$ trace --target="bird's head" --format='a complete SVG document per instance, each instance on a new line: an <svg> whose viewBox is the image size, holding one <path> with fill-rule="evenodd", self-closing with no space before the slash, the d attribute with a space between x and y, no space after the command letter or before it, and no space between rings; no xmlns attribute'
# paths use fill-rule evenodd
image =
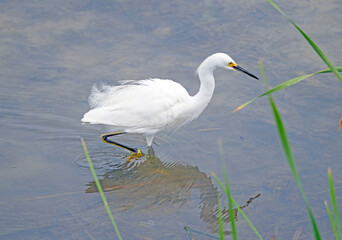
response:
<svg viewBox="0 0 342 240"><path fill-rule="evenodd" d="M213 72L216 68L222 68L230 70L236 70L244 73L256 79L258 79L257 77L244 69L236 64L234 60L227 54L223 53L216 53L208 57L203 61L198 70L198 72L202 70L209 71Z"/></svg>

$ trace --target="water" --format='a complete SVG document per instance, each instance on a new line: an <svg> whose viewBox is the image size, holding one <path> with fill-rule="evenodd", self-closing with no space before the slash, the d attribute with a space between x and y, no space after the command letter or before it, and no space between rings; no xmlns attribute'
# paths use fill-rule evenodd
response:
<svg viewBox="0 0 342 240"><path fill-rule="evenodd" d="M102 143L99 138L104 128L80 125L80 118L88 110L87 99L92 84L98 81L113 83L117 80L155 77L175 79L181 83L194 95L200 85L194 74L197 67L206 56L219 51L228 52L241 66L258 76L257 60L263 59L269 84L274 85L302 74L312 73L326 67L296 30L266 2L257 0L233 2L209 1L165 2L107 1L33 1L27 2L1 1L0 56L0 125L1 129L0 148L0 239L113 239L115 234L98 194L94 193L92 177L85 160L79 138L84 137L101 180L107 190L106 194L123 239L184 239L191 238L184 228L188 226L194 239L211 239L208 235L217 237L216 195L222 193L209 172L214 171L222 180L221 163L217 140L222 139L233 195L241 206L259 194L244 210L264 238L291 239L297 231L301 239L312 239L310 223L305 208L281 150L267 99L260 99L236 114L231 113L234 108L262 92L264 88L261 83L241 74L223 71L216 71L216 89L212 101L199 119L175 134L158 136L154 146L155 156L147 155L137 162L126 164L127 152ZM323 203L329 196L326 172L328 166L332 167L338 197L341 190L341 132L336 131L342 111L340 104L342 100L341 83L331 74L318 76L274 95L285 122L300 176L322 233L325 239L332 239L333 235ZM341 42L339 0L322 3L317 1L288 1L278 5L308 33L336 65L340 65ZM255 239L254 235L239 214L237 223L240 239ZM143 136L122 136L122 141L146 151Z"/></svg>

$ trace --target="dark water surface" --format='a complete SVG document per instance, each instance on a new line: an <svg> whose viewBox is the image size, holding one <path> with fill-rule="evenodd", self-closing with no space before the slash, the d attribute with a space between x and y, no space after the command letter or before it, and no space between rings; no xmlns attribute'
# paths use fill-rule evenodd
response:
<svg viewBox="0 0 342 240"><path fill-rule="evenodd" d="M149 1L1 1L0 6L0 211L0 239L114 239L115 234L99 196L95 191L92 177L82 150L80 137L84 138L103 185L114 216L124 239L191 239L183 227L188 226L194 239L208 239L217 235L217 196L221 191L210 175L211 171L223 178L220 156L217 141L222 139L233 196L242 207L250 198L261 195L244 208L245 212L265 239L292 239L295 233L302 239L313 239L309 218L280 146L267 99L260 99L236 114L231 113L234 108L261 93L264 89L261 82L239 73L220 70L216 72L216 90L211 103L199 118L173 135L159 135L154 144L155 155L150 154L135 162L126 163L128 152L103 143L98 136L105 131L102 126L81 126L80 119L88 109L87 98L91 87L95 82L104 81L115 84L117 80L157 77L177 80L193 95L198 89L199 83L194 73L203 59L214 52L228 52L242 67L259 76L257 61L263 59L269 83L273 86L300 75L311 73L327 68L307 43L288 21L265 1L192 1ZM323 201L329 199L326 169L332 167L339 202L341 206L342 160L342 133L337 131L342 111L342 85L331 73L314 77L286 90L273 94L285 121L299 173L324 239L334 239ZM309 34L336 65L340 66L342 53L341 6L340 1L291 1L278 5ZM240 239L253 239L257 238L238 214L237 228ZM144 136L126 135L121 140L146 152Z"/></svg>

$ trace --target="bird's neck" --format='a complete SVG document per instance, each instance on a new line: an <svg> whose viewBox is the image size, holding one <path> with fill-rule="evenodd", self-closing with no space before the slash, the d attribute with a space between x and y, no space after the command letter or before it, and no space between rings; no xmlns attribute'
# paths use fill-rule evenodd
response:
<svg viewBox="0 0 342 240"><path fill-rule="evenodd" d="M215 87L215 82L214 80L213 71L203 71L199 67L198 74L201 83L200 88L198 92L193 98L193 103L195 108L198 113L198 115L204 110L210 101L213 95Z"/></svg>

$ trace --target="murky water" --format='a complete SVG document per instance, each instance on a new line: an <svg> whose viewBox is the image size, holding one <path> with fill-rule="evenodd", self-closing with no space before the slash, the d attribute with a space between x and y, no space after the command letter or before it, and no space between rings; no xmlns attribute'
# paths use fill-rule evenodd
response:
<svg viewBox="0 0 342 240"><path fill-rule="evenodd" d="M261 93L264 88L261 83L241 74L218 70L215 75L217 87L211 103L199 118L173 135L161 135L156 138L153 154L147 152L144 137L137 135L122 136L122 141L144 150L145 156L136 162L126 162L129 153L102 143L99 136L105 129L100 126L82 126L79 120L88 109L87 98L93 82L104 81L114 84L117 80L155 77L175 79L181 83L193 94L197 91L199 83L194 73L201 61L214 52L227 52L242 66L258 76L257 60L263 59L269 84L274 85L302 74L312 73L326 67L295 29L265 1L188 1L184 2L136 1L32 1L28 2L2 1L0 5L0 129L0 239L113 239L115 234L99 196L95 191L92 177L82 150L80 136L85 139L120 231L125 239L210 239L217 236L217 196L222 193L211 176L211 171L223 177L217 141L222 139L233 195L262 235L266 239L292 239L295 233L302 239L312 239L310 223L303 203L280 147L267 99L261 99L237 113L231 113L234 108ZM333 235L323 203L329 196L326 173L328 166L332 167L338 196L340 202L342 175L342 135L337 130L342 111L342 84L331 74L325 74L273 95L285 121L301 178L324 239L332 239ZM324 2L315 1L288 1L278 5L309 34L336 65L341 65L342 41L340 3L336 0ZM237 225L241 239L255 239L254 235L238 213Z"/></svg>

